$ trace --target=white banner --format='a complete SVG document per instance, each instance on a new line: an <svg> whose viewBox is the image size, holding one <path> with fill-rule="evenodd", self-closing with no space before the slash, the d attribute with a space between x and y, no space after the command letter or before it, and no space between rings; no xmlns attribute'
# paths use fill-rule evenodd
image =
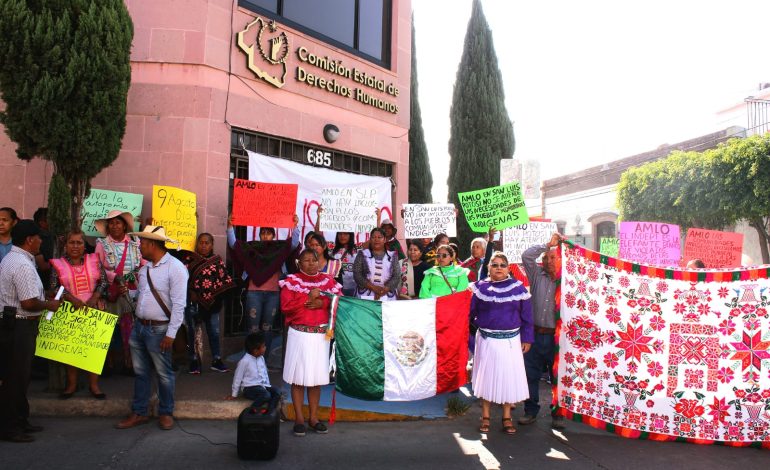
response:
<svg viewBox="0 0 770 470"><path fill-rule="evenodd" d="M549 222L536 222L530 221L529 223L505 229L503 232L503 240L504 252L510 263L522 263L521 256L522 252L534 245L544 244L551 240L553 233L557 232L557 227L555 223Z"/></svg>
<svg viewBox="0 0 770 470"><path fill-rule="evenodd" d="M317 217L316 211L322 200L322 190L329 187L342 188L348 188L354 191L359 190L376 190L377 197L376 206L382 209L382 220L389 219L393 220L391 192L391 183L389 178L361 175L315 167L268 156L249 151L249 180L272 183L291 183L298 184L297 207L296 212L300 219L300 228L303 239L306 232L313 230ZM334 232L325 232L326 241L334 242ZM364 241L368 234L357 234L357 241ZM278 238L286 238L287 230L280 230ZM248 230L248 239L254 239L253 230ZM374 215L374 206L370 210ZM324 222L324 214L320 220Z"/></svg>
<svg viewBox="0 0 770 470"><path fill-rule="evenodd" d="M404 225L405 231L404 235L405 239L434 237L440 233L444 233L451 237L456 237L456 217L455 206L452 204L404 204Z"/></svg>

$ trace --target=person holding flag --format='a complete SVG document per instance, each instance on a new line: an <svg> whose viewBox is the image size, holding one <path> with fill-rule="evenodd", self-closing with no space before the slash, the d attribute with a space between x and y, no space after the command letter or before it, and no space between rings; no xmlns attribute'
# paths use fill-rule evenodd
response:
<svg viewBox="0 0 770 470"><path fill-rule="evenodd" d="M283 379L287 384L291 384L291 396L295 414L295 424L292 430L296 436L305 436L306 430L303 414L304 395L307 388L309 411L309 427L316 432L322 434L328 432L326 425L320 421L317 414L320 400L321 386L329 383L329 353L330 343L326 336L331 298L319 295L323 292L340 295L343 289L331 275L319 272L318 256L313 249L304 249L299 256L297 273L288 275L286 279L279 281L281 289L280 304L285 317L285 324L288 330Z"/></svg>

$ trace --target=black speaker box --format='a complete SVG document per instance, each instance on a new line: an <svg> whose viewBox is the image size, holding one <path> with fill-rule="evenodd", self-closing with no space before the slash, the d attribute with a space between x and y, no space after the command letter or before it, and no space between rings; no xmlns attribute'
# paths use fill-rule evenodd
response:
<svg viewBox="0 0 770 470"><path fill-rule="evenodd" d="M239 458L247 460L269 460L274 458L277 453L279 445L280 411L278 406L264 414L261 408L256 409L248 407L241 412L238 421L237 444L237 451Z"/></svg>

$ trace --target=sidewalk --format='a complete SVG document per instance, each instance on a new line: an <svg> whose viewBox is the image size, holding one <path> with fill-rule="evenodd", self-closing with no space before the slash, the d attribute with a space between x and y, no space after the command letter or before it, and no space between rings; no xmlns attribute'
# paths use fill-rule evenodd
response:
<svg viewBox="0 0 770 470"><path fill-rule="evenodd" d="M28 393L32 414L39 416L82 416L123 417L129 414L134 381L131 377L114 375L100 380L101 388L107 396L107 400L96 400L89 395L88 388L84 387L68 400L59 400L58 394L44 392L48 382L41 380L32 380ZM225 401L224 397L230 394L233 372L222 373L204 369L201 375L189 375L183 365L177 373L174 415L181 419L236 419L242 410L249 404L248 400ZM453 395L469 401L474 400L466 388L456 394L446 394L415 402L372 402L355 399L336 393L336 420L341 421L395 421L446 418L446 402ZM285 401L285 413L289 419L293 419L293 408L290 404L290 395L288 387L284 385L279 372L270 372L270 378L274 386L281 386ZM320 419L328 420L333 385L322 387ZM226 364L233 370L236 365L232 356L227 358ZM157 396L151 398L151 408L155 409L157 405Z"/></svg>

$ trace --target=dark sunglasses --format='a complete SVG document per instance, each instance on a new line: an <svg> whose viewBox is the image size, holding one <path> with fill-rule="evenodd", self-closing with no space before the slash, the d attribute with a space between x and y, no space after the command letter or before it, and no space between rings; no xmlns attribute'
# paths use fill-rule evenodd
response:
<svg viewBox="0 0 770 470"><path fill-rule="evenodd" d="M451 255L446 253L441 253L437 254L437 257L442 258L446 258L451 257Z"/></svg>
<svg viewBox="0 0 770 470"><path fill-rule="evenodd" d="M491 263L490 266L492 268L507 268L508 266L508 264L502 263Z"/></svg>

